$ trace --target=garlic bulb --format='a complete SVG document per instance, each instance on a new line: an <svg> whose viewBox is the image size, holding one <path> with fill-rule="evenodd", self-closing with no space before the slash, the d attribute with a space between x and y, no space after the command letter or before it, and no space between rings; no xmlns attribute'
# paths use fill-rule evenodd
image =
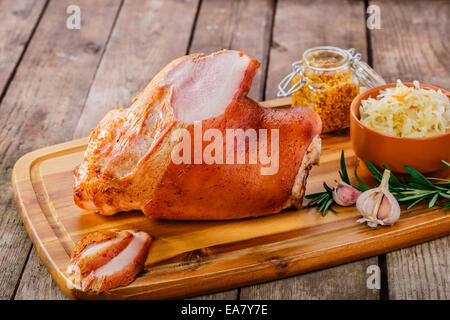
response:
<svg viewBox="0 0 450 320"><path fill-rule="evenodd" d="M355 204L361 193L360 191L354 188L346 183L342 181L334 188L332 193L333 199L338 205L343 206L349 206Z"/></svg>
<svg viewBox="0 0 450 320"><path fill-rule="evenodd" d="M380 185L376 188L365 191L361 194L356 202L356 207L363 217L357 221L361 223L367 222L370 227L376 227L378 224L383 225L392 225L400 218L400 207L396 199L389 191L390 170L385 170Z"/></svg>

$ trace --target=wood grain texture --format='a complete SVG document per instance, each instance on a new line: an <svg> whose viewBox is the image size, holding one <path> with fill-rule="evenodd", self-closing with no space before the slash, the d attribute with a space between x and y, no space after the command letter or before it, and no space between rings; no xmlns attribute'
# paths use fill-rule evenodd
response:
<svg viewBox="0 0 450 320"><path fill-rule="evenodd" d="M339 1L321 0L314 1L302 0L279 0L277 5L270 54L270 58L267 82L266 99L276 99L278 84L283 77L292 71L291 63L301 59L303 52L311 47L329 45L347 49L352 47L362 54L365 60L367 56L364 9L364 1L344 0Z"/></svg>
<svg viewBox="0 0 450 320"><path fill-rule="evenodd" d="M239 0L227 1L214 0L202 2L196 26L193 37L190 53L200 52L208 54L223 49L231 49L243 51L247 54L262 63L254 79L249 96L257 101L264 100L264 85L270 42L274 4L272 0Z"/></svg>
<svg viewBox="0 0 450 320"><path fill-rule="evenodd" d="M178 57L186 54L191 32L197 10L198 0L178 1L143 0L136 1L125 1L107 47L77 126L74 136L79 137L88 136L92 130L108 111L115 108L131 106L131 101L166 64Z"/></svg>
<svg viewBox="0 0 450 320"><path fill-rule="evenodd" d="M184 54L186 49L190 33L189 27L183 32L176 33L176 27L181 25L173 24L172 28L166 27L165 23L169 18L170 13L175 12L184 18L178 21L189 25L193 20L196 11L197 1L180 2L179 1L126 1L122 6L101 62L95 75L94 81L89 91L89 95L77 126L74 135L88 135L92 126L96 125L96 119L100 119L108 110L115 107L126 106L134 96L158 70L158 60L161 67L173 57ZM49 292L40 294L39 291L25 294L20 293L20 297L32 296L36 299L55 299L66 298L45 268L39 268L40 274L38 278L44 284L51 283L53 287ZM30 264L43 266L38 255L30 255ZM28 279L24 276L21 282L21 287ZM177 42L172 43L166 39L172 39Z"/></svg>
<svg viewBox="0 0 450 320"><path fill-rule="evenodd" d="M445 237L440 239L389 253L387 255L389 294L389 299L403 299L424 300L429 299L450 300L450 237Z"/></svg>
<svg viewBox="0 0 450 320"><path fill-rule="evenodd" d="M24 50L31 36L41 14L45 7L46 0L26 0L22 1L12 0L0 2L0 99L6 91L8 83L12 77L15 69L21 58ZM0 269L3 273L0 277L0 299L6 299L10 298L14 291L21 271L30 249L31 242L27 238L20 221L18 214L13 212L17 209L11 197L12 193L11 188L7 182L9 180L11 164L5 168L4 166L0 175L6 175L4 178L0 177L0 206L4 211L0 218L0 229L5 231L0 231ZM8 263L17 262L18 266L15 271ZM6 257L7 253L15 255L12 257ZM4 115L0 109L0 114Z"/></svg>
<svg viewBox="0 0 450 320"><path fill-rule="evenodd" d="M381 29L370 31L373 51L373 67L389 82L393 82L399 79L406 81L418 80L423 83L449 89L450 66L450 23L448 18L450 14L450 2L445 0L439 1L373 1L369 3L379 5L381 12ZM389 299L450 299L450 255L449 246L450 238L448 237L387 254L386 258L389 290Z"/></svg>
<svg viewBox="0 0 450 320"><path fill-rule="evenodd" d="M372 264L376 264L376 258L372 259L365 259L361 262L346 264L328 269L321 270L305 274L297 277L284 279L270 282L265 284L256 285L241 289L241 294L240 299L263 299L286 300L292 299L307 300L319 300L323 299L334 300L359 299L379 299L379 294L378 290L367 289L366 282L368 276L366 272L367 268ZM351 281L343 282L343 279L347 280L351 279Z"/></svg>
<svg viewBox="0 0 450 320"><path fill-rule="evenodd" d="M402 0L398 1L371 1L370 4L379 5L381 13L381 30L370 30L373 53L373 67L389 82L394 82L398 79L411 82L415 80L447 89L450 89L449 84L450 70L449 66L450 60L450 22L448 18L450 14L450 2L445 0L433 0L425 1L411 0Z"/></svg>
<svg viewBox="0 0 450 320"><path fill-rule="evenodd" d="M68 299L57 285L40 259L35 248L32 248L29 259L24 271L14 299L17 300L66 300Z"/></svg>
<svg viewBox="0 0 450 320"><path fill-rule="evenodd" d="M9 182L14 161L21 155L37 147L70 139L82 108L93 79L103 94L92 92L90 110L83 113L84 120L79 123L74 136L80 137L89 134L89 123L94 126L104 112L113 107L128 106L131 98L154 76L125 78L128 74L143 75L141 69L150 70L153 62L136 66L131 60L146 59L145 52L137 52L127 38L135 39L135 34L121 33L122 39L115 39L121 47L107 65L96 70L109 32L114 20L114 11L110 6L119 7L119 0L95 4L102 12L91 10L88 1L50 1L51 14L46 13L41 22L47 27L38 26L31 44L25 53L7 93L8 105L0 105L0 156L0 286L0 299L54 299L64 298L34 250L19 218ZM372 30L371 35L374 66L388 80L422 80L448 89L449 63L449 1L425 1L368 1L381 7L382 30ZM290 63L300 57L302 51L310 46L330 44L345 47L353 46L365 53L364 21L359 21L365 10L363 1L278 1L278 14L276 18L274 40L270 54L272 56L266 92L268 98L275 98L278 81L290 70ZM390 299L449 299L449 237L387 254L389 293ZM359 285L365 276L365 262L377 264L376 257L357 263L352 263L270 283L243 288L241 298L297 298L378 298L378 292L365 292L365 283ZM252 7L252 1L219 2L203 0L204 12L217 12L217 20L200 11L198 25L206 28L205 36L193 38L191 49L212 47L243 40L242 45L251 50L260 46L251 42L256 31L263 25L268 28L269 23L253 19L266 9ZM0 27L13 18L14 28L0 28L0 82L10 78L15 65L34 26L30 21L37 18L36 12L43 0L0 1ZM184 21L188 11L162 10L164 19L155 18L168 1L136 2L147 10L131 16L137 20L142 16L150 32L144 27L138 31L149 39L147 46L154 51L163 48L165 54L170 54L170 48L181 49L187 29L179 29L162 43L157 39L180 20ZM69 31L65 29L65 8L69 4L80 4L84 21L93 11L99 23L87 21L87 25L96 29L86 32ZM235 299L235 289L197 298ZM251 94L255 97L265 89L258 80ZM83 48L82 62L73 63L80 51L72 48ZM165 64L163 55L153 57L157 63ZM132 1L125 0L122 8L133 8ZM63 36L72 41L73 45L64 43ZM249 27L242 19L251 20L253 24ZM130 20L121 24L125 25L138 23ZM148 27L155 20L161 25ZM10 10L11 6L19 6L18 10ZM111 50L111 42L103 57ZM349 273L354 273L355 280L350 279ZM109 79L113 69L117 74ZM120 84L121 75L127 80ZM68 119L69 125L60 125ZM126 64L118 63L129 58ZM175 5L185 6L181 1ZM257 13L248 12L249 7ZM195 1L186 1L188 6Z"/></svg>
<svg viewBox="0 0 450 320"><path fill-rule="evenodd" d="M280 0L277 5L274 26L267 81L266 97L270 99L276 97L278 83L286 74L292 71L290 64L295 61L300 59L303 51L311 47L325 45L331 45L347 49L353 47L366 58L367 54L366 45L364 7L364 1L298 1ZM379 293L367 290L365 281L361 280L367 277L364 269L367 265L378 264L377 257L373 257L368 259L356 262L337 268L333 268L280 281L245 288L241 289L241 296L250 299L306 298L317 299L333 299L338 296L348 299L378 299ZM342 290L348 290L348 294L344 295ZM338 165L333 169L338 171Z"/></svg>
<svg viewBox="0 0 450 320"><path fill-rule="evenodd" d="M83 104L93 78L117 10L120 1L104 1L100 4L89 1L70 1L53 1L48 6L20 64L0 107L0 212L0 293L0 299L8 299L12 298L31 248L31 243L20 220L17 208L14 202L10 178L13 165L20 156L31 150L71 138ZM66 29L66 7L71 4L78 4L82 10L83 18L82 28L87 32ZM96 19L100 14L104 19Z"/></svg>
<svg viewBox="0 0 450 320"><path fill-rule="evenodd" d="M339 208L339 214L318 215L316 209L291 210L265 217L227 221L171 221L146 218L141 212L129 212L111 217L102 216L92 211L84 211L74 205L72 185L73 168L82 158L88 139L81 139L33 151L23 156L16 164L13 171L13 186L25 226L42 260L60 287L70 298L95 299L153 298L158 299L188 297L286 277L337 265L400 248L448 234L450 230L450 215L445 215L443 210L430 210L424 205L403 212L400 221L393 227L370 228L355 222L360 216L354 206ZM154 239L143 273L129 286L117 288L101 295L84 293L68 285L66 271L73 246L84 236L96 230L112 228L137 229L150 233ZM342 148L346 151L348 169L352 171L356 161L347 135L328 136L323 139L322 165L312 170L306 192L318 192L324 180L329 184L337 178L336 169ZM372 184L367 170L361 167L358 175L368 184ZM328 275L337 279L350 272L341 270ZM347 282L341 284L341 289L350 286ZM320 283L310 278L311 283Z"/></svg>
<svg viewBox="0 0 450 320"><path fill-rule="evenodd" d="M0 90L0 94L4 89L6 84L11 77L29 40L47 1L45 0L7 0L0 2Z"/></svg>
<svg viewBox="0 0 450 320"><path fill-rule="evenodd" d="M238 299L238 289L232 289L234 290L229 290L216 293L213 293L192 298L192 300L234 300Z"/></svg>
<svg viewBox="0 0 450 320"><path fill-rule="evenodd" d="M224 49L231 49L243 51L247 54L262 63L253 81L249 96L257 101L264 100L264 86L270 40L272 25L272 18L274 7L273 0L239 1L241 0L229 1L211 0L213 1L203 1L198 16L196 26L192 38L192 43L189 49L189 53L194 53L199 52L207 54ZM208 295L198 298L203 299L236 299L238 295L238 289L226 292Z"/></svg>

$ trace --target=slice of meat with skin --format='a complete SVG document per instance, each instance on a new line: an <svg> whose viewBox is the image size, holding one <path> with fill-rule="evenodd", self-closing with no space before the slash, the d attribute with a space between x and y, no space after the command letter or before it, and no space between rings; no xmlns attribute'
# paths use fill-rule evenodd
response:
<svg viewBox="0 0 450 320"><path fill-rule="evenodd" d="M143 268L151 242L151 237L146 233L133 230L111 230L107 231L99 231L89 235L80 240L73 251L71 262L67 270L70 279L74 285L84 291L92 291L98 293L131 283Z"/></svg>
<svg viewBox="0 0 450 320"><path fill-rule="evenodd" d="M315 111L304 107L273 109L264 108L247 97L254 76L259 66L258 62L239 51L223 50L210 55L196 54L182 57L173 61L162 70L137 97L130 108L111 119L102 120L95 131L104 132L100 141L98 133L92 135L82 164L75 171L74 196L76 204L83 208L96 210L102 215L111 215L121 211L141 210L149 217L172 219L199 219L218 220L261 216L276 213L288 206L300 207L310 166L319 163L321 120ZM255 130L259 139L262 130L267 130L267 146L271 145L273 130L279 130L279 161L276 173L262 176L261 171L268 166L262 163L227 164L223 163L194 163L194 155L190 154L192 163L173 163L171 156L181 139L180 129L184 129L194 138L195 123L201 123L202 133L213 128L225 137L227 130ZM249 159L249 150L256 147L259 153L261 146L249 144L245 152L245 159ZM208 144L204 142L199 151L203 154ZM226 141L224 137L222 150L226 150ZM191 151L195 149L194 141L191 141Z"/></svg>
<svg viewBox="0 0 450 320"><path fill-rule="evenodd" d="M67 271L70 274L76 277L83 277L88 274L92 270L94 270L102 266L107 263L113 258L119 254L122 250L128 246L133 237L131 233L127 231L106 231L104 232L98 232L97 240L89 239L82 239L78 244L85 244L82 250L76 249L79 253L73 256ZM91 244L87 245L88 240Z"/></svg>
<svg viewBox="0 0 450 320"><path fill-rule="evenodd" d="M91 233L87 235L78 241L71 254L71 258L72 260L81 255L84 250L92 245L99 244L108 241L112 240L121 236L118 230L113 229L109 230L105 230Z"/></svg>
<svg viewBox="0 0 450 320"><path fill-rule="evenodd" d="M137 275L143 268L148 252L149 247L152 239L144 232L133 233L133 239L126 248L106 264L90 273L82 282L82 287L83 291L91 290L95 292L99 293L121 286L125 286L131 283L135 279Z"/></svg>

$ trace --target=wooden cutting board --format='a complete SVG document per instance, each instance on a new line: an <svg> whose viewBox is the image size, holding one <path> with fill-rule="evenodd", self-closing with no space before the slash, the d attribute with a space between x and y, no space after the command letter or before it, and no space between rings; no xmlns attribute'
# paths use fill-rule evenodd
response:
<svg viewBox="0 0 450 320"><path fill-rule="evenodd" d="M27 154L18 160L13 170L12 182L24 224L42 260L57 283L70 298L93 299L103 298L110 299L148 298L155 299L180 298L198 295L280 278L331 266L383 253L450 234L450 214L445 214L444 210L429 209L424 205L415 207L411 210L403 210L400 221L392 227L370 228L364 224L356 223L359 215L355 207L338 208L338 214L329 213L323 218L315 209L287 210L272 216L232 221L168 221L146 218L141 212L124 212L111 217L105 217L93 212L83 211L74 204L72 196L72 169L81 162L87 142L86 138L44 148ZM100 295L82 292L71 287L65 272L71 252L76 242L87 234L98 230L111 228L134 228L148 232L154 238L144 270L133 283L126 287L121 287ZM321 165L312 169L307 185L307 194L320 191L324 180L332 186L338 177L339 161L341 150L345 150L347 167L352 173L357 160L352 151L348 133L323 136ZM289 104L288 98L264 102L267 107L277 107ZM374 183L364 167L360 167L357 172L368 183Z"/></svg>

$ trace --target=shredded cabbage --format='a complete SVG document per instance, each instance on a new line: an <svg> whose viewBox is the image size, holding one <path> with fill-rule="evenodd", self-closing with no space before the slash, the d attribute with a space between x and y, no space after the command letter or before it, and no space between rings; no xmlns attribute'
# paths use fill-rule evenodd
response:
<svg viewBox="0 0 450 320"><path fill-rule="evenodd" d="M396 87L388 88L380 92L376 99L370 98L361 102L360 111L360 119L363 124L376 131L389 135L401 137L424 137L436 135L444 133L450 130L450 99L439 90L421 89L418 81L414 81L415 88L406 86L398 79Z"/></svg>

